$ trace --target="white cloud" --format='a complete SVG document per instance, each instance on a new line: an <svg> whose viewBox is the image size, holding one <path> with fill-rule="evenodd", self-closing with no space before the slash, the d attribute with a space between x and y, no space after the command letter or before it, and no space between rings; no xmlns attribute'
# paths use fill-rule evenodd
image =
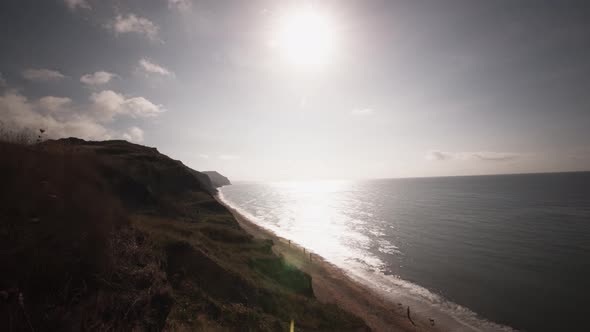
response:
<svg viewBox="0 0 590 332"><path fill-rule="evenodd" d="M168 0L168 7L172 9L175 8L181 11L187 11L191 9L192 4L191 0Z"/></svg>
<svg viewBox="0 0 590 332"><path fill-rule="evenodd" d="M143 142L144 138L144 134L143 130L137 127L131 127L124 133L122 137L126 140L135 143L139 143Z"/></svg>
<svg viewBox="0 0 590 332"><path fill-rule="evenodd" d="M65 5L71 10L74 10L78 8L87 9L91 9L91 7L87 0L64 0Z"/></svg>
<svg viewBox="0 0 590 332"><path fill-rule="evenodd" d="M132 117L147 116L154 116L161 112L161 108L153 104L142 97L128 98L111 91L104 91L98 94L94 94L96 101L87 106L73 105L71 98L63 97L47 96L33 102L13 89L0 96L0 117L2 125L12 131L45 129L45 138L76 137L93 140L103 140L119 137L139 144L144 138L143 130L134 126L121 133L107 128L103 123L109 121L116 115L124 115ZM97 112L100 108L110 108L102 113ZM42 112L47 109L51 112ZM110 117L105 117L106 112Z"/></svg>
<svg viewBox="0 0 590 332"><path fill-rule="evenodd" d="M152 40L157 40L158 38L159 27L147 18L139 17L134 14L129 14L126 16L118 15L115 20L115 21L108 25L116 34L129 33L136 33L144 35L148 38Z"/></svg>
<svg viewBox="0 0 590 332"><path fill-rule="evenodd" d="M155 105L150 101L143 97L133 97L125 100L124 105L126 112L122 114L128 114L134 117L153 117L164 111L161 105Z"/></svg>
<svg viewBox="0 0 590 332"><path fill-rule="evenodd" d="M504 161L513 160L519 158L524 155L519 153L499 152L472 152L468 154L468 158L472 159L476 159L486 161Z"/></svg>
<svg viewBox="0 0 590 332"><path fill-rule="evenodd" d="M174 76L174 73L163 67L144 58L139 61L140 66L145 72L157 74L165 76Z"/></svg>
<svg viewBox="0 0 590 332"><path fill-rule="evenodd" d="M98 71L92 74L87 74L83 75L80 79L80 82L90 85L99 85L108 83L111 79L113 79L117 75L112 73L103 71Z"/></svg>
<svg viewBox="0 0 590 332"><path fill-rule="evenodd" d="M351 111L351 114L357 116L367 116L373 114L374 112L372 109L368 108L365 108L361 109L355 109Z"/></svg>
<svg viewBox="0 0 590 332"><path fill-rule="evenodd" d="M454 158L453 154L451 153L444 152L440 151L429 151L426 156L427 161L428 160L439 161L449 160Z"/></svg>
<svg viewBox="0 0 590 332"><path fill-rule="evenodd" d="M47 96L41 98L38 103L40 108L48 110L52 112L56 112L61 111L68 107L71 103L72 101L71 99L66 97L61 97Z"/></svg>
<svg viewBox="0 0 590 332"><path fill-rule="evenodd" d="M124 103L125 99L122 95L115 92L111 90L106 90L98 93L93 93L90 97L91 102L93 103L93 108L94 112L100 119L104 121L108 121L112 120L115 115L120 112L121 107Z"/></svg>
<svg viewBox="0 0 590 332"><path fill-rule="evenodd" d="M110 121L117 115L126 115L134 118L147 117L155 117L164 111L163 106L155 104L143 97L134 97L128 98L111 90L105 90L98 93L93 93L90 97L90 99L93 104L94 113L103 121Z"/></svg>
<svg viewBox="0 0 590 332"><path fill-rule="evenodd" d="M37 106L43 102L31 102L25 97L13 91L9 91L0 97L0 113L3 124L8 128L15 131L45 129L45 137L50 138L75 137L97 140L110 139L114 133L103 126L90 117L75 113L70 114L67 118L57 118L50 114L42 114L37 111Z"/></svg>
<svg viewBox="0 0 590 332"><path fill-rule="evenodd" d="M27 69L22 72L23 77L28 80L33 81L39 82L52 81L63 79L65 76L61 73L59 71L47 69Z"/></svg>
<svg viewBox="0 0 590 332"><path fill-rule="evenodd" d="M209 159L209 155L205 154L199 154L199 157L205 159Z"/></svg>
<svg viewBox="0 0 590 332"><path fill-rule="evenodd" d="M426 156L427 160L437 161L458 160L468 161L469 160L492 161L508 161L520 158L526 155L522 153L502 152L491 152L487 151L477 152L446 152L433 150L428 152Z"/></svg>
<svg viewBox="0 0 590 332"><path fill-rule="evenodd" d="M226 154L223 154L218 156L218 158L222 160L232 160L239 159L240 157L236 155Z"/></svg>

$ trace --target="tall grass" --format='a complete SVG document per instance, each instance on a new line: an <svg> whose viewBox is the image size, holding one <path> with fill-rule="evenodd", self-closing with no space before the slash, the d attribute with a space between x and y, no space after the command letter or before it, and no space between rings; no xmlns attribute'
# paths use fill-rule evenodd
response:
<svg viewBox="0 0 590 332"><path fill-rule="evenodd" d="M47 138L46 130L42 128L37 129L27 128L11 128L0 120L0 142L10 143L24 145L30 145L42 142Z"/></svg>
<svg viewBox="0 0 590 332"><path fill-rule="evenodd" d="M152 304L166 305L165 277L159 269L158 261L137 243L137 234L128 227L127 213L98 172L99 163L95 155L58 144L33 144L24 136L10 137L11 142L0 142L0 267L0 330L7 331L19 330L86 329L92 326L100 329L121 328L125 329L140 321L153 327L164 323L149 315ZM149 291L138 286L136 277L153 282ZM155 312L159 315L168 311L163 309ZM138 267L138 261L144 266Z"/></svg>

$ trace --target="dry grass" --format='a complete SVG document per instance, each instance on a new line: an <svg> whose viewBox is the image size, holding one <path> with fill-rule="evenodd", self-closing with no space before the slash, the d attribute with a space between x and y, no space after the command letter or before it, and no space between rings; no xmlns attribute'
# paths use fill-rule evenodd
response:
<svg viewBox="0 0 590 332"><path fill-rule="evenodd" d="M46 139L45 129L13 129L7 126L0 120L0 142L12 143L22 145L30 145L42 142Z"/></svg>
<svg viewBox="0 0 590 332"><path fill-rule="evenodd" d="M272 253L272 241L255 239L243 230L226 208L217 203L211 195L211 189L196 176L196 172L150 148L119 141L91 142L72 139L31 145L0 142L0 228L0 330L12 331L25 330L111 330L118 331L141 330L269 331L286 330L291 319L295 319L300 331L363 331L367 329L362 321L334 306L321 304L314 298L310 277Z"/></svg>
<svg viewBox="0 0 590 332"><path fill-rule="evenodd" d="M0 184L0 261L3 271L0 277L0 329L9 331L25 329L58 329L80 327L102 327L130 324L139 319L150 325L161 325L165 319L160 318L160 322L151 322L145 317L136 317L138 313L145 313L147 303L154 297L162 297L159 301L165 304L165 288L158 261L149 261L146 250L137 245L136 236L129 228L126 213L119 202L111 193L96 169L96 156L59 145L45 146L0 142ZM149 280L150 288L147 292L141 287ZM131 262L141 262L140 267ZM160 315L167 311L158 309Z"/></svg>

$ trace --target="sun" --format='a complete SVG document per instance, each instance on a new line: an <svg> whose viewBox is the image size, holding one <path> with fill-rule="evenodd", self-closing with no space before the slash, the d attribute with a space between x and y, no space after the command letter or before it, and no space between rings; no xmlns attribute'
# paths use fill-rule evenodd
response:
<svg viewBox="0 0 590 332"><path fill-rule="evenodd" d="M324 67L329 64L333 59L336 37L333 23L328 16L317 11L312 7L305 7L290 11L279 16L278 24L275 35L273 39L273 44L288 64L308 69Z"/></svg>

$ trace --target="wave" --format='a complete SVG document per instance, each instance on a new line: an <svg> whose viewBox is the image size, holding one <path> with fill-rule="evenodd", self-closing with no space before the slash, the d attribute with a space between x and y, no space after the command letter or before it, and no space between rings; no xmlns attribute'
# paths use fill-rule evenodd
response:
<svg viewBox="0 0 590 332"><path fill-rule="evenodd" d="M338 266L345 269L354 280L372 289L383 296L393 304L398 303L403 303L403 305L412 307L412 310L437 321L437 325L445 327L445 330L454 331L475 331L482 332L499 331L512 332L516 330L508 326L499 324L485 319L481 317L471 310L465 307L448 300L441 296L419 285L405 280L397 276L388 275L381 271L373 271L363 268L363 264L356 264L349 262L346 267Z"/></svg>
<svg viewBox="0 0 590 332"><path fill-rule="evenodd" d="M351 258L340 260L320 255L325 260L346 272L354 280L380 294L393 305L400 304L411 307L413 312L425 317L432 318L436 321L438 326L442 326L445 330L454 331L469 331L486 332L497 331L512 332L516 330L508 326L492 322L481 317L470 309L450 301L426 288L396 276L387 274L378 267L383 265L380 259L376 256ZM225 195L223 190L219 190L218 196L221 201L249 220L277 235L296 242L296 239L290 238L289 233L274 225L254 215L238 204L234 202ZM390 243L380 242L380 251L386 253L401 253L398 247ZM255 199L246 202L252 203Z"/></svg>

